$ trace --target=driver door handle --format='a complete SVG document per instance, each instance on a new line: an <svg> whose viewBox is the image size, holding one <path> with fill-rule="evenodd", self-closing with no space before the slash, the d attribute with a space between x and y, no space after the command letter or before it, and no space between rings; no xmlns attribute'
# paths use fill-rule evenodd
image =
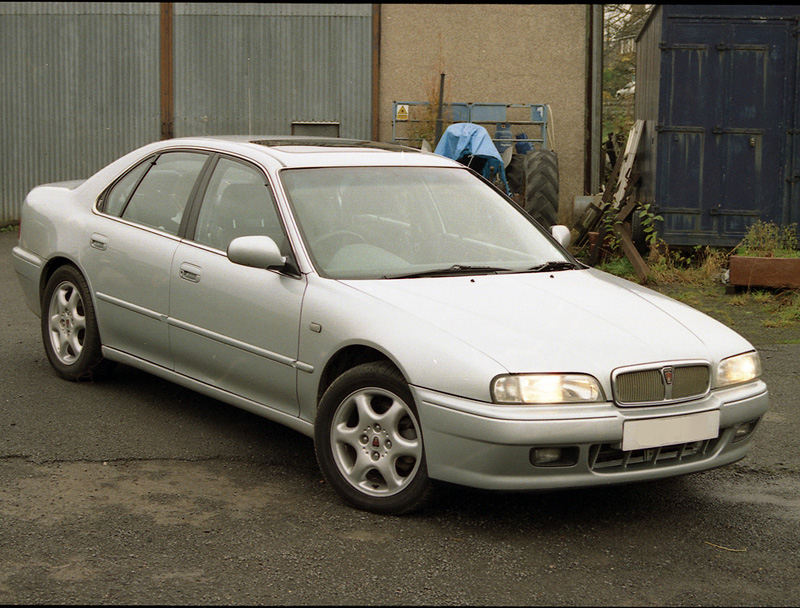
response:
<svg viewBox="0 0 800 608"><path fill-rule="evenodd" d="M195 283L199 283L201 278L201 268L189 263L185 262L180 265L179 272L179 277L187 281Z"/></svg>

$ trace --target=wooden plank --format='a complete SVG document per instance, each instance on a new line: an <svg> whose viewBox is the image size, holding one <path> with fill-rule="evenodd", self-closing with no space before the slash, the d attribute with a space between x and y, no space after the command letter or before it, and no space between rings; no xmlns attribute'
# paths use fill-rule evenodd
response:
<svg viewBox="0 0 800 608"><path fill-rule="evenodd" d="M630 235L630 228L629 224L614 224L614 231L619 236L621 246L626 256L631 262L638 279L644 285L647 281L647 277L649 270L648 266L640 255L635 246Z"/></svg>
<svg viewBox="0 0 800 608"><path fill-rule="evenodd" d="M171 139L174 135L174 52L173 3L169 2L160 2L160 103L161 125L161 139Z"/></svg>
<svg viewBox="0 0 800 608"><path fill-rule="evenodd" d="M635 121L634 125L628 138L625 151L623 155L623 163L620 172L619 184L614 194L613 199L615 207L620 205L628 189L629 184L633 176L632 171L642 134L644 125L644 121L640 119Z"/></svg>
<svg viewBox="0 0 800 608"><path fill-rule="evenodd" d="M578 233L575 239L575 244L581 246L589 232L593 231L599 222L605 209L610 201L613 191L613 187L616 183L622 167L624 157L620 156L617 161L607 182L599 205L590 204L585 211L578 223L576 224Z"/></svg>
<svg viewBox="0 0 800 608"><path fill-rule="evenodd" d="M608 205L612 204L617 208L630 191L634 183L633 178L638 179L638 175L634 176L633 171L634 162L643 130L644 120L636 120L628 137L625 152L619 156L611 175L607 181L599 207L599 214L596 206L590 204L576 225L577 233L575 240L576 245L582 245L589 232L594 230Z"/></svg>

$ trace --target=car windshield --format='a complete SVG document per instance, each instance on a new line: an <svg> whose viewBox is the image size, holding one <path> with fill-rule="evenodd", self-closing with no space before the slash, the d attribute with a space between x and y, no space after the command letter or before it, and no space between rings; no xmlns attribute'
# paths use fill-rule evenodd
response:
<svg viewBox="0 0 800 608"><path fill-rule="evenodd" d="M340 167L342 168L284 169L281 176L302 233L317 270L324 276L339 279L367 279L449 275L568 270L578 267L527 215L492 188L465 169L420 167Z"/></svg>

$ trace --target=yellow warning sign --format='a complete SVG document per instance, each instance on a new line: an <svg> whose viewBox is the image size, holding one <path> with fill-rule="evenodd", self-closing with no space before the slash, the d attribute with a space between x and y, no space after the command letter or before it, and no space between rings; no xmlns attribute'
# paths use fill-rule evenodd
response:
<svg viewBox="0 0 800 608"><path fill-rule="evenodd" d="M408 121L408 105L404 104L397 105L396 116L396 121Z"/></svg>

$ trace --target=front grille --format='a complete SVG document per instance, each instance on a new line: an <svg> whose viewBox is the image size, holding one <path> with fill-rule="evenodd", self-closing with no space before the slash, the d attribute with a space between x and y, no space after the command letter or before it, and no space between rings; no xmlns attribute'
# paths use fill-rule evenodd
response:
<svg viewBox="0 0 800 608"><path fill-rule="evenodd" d="M645 368L627 368L616 371L612 379L616 402L621 406L641 405L656 405L702 397L708 392L710 385L710 366L705 363L689 363L685 364L667 364Z"/></svg>
<svg viewBox="0 0 800 608"><path fill-rule="evenodd" d="M705 460L713 454L721 438L714 439L666 446L657 448L623 451L618 448L619 444L598 444L591 446L589 453L589 467L594 471L600 473L612 473L649 468L655 468Z"/></svg>

